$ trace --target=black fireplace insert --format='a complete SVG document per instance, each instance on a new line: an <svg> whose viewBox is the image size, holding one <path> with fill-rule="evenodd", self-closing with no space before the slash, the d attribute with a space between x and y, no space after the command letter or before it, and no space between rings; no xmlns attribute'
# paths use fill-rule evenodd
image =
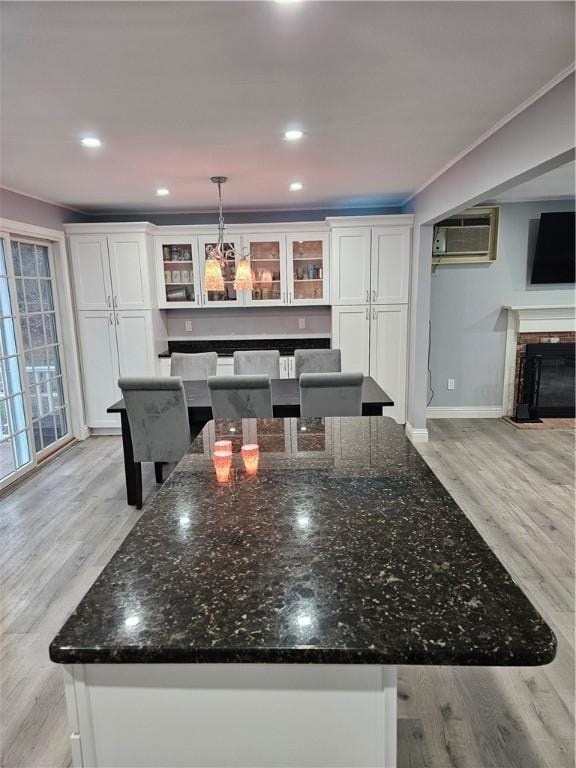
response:
<svg viewBox="0 0 576 768"><path fill-rule="evenodd" d="M576 394L575 369L575 345L571 343L541 343L526 345L526 351L520 363L515 420L519 422L536 422L547 417L568 418L576 416L575 400Z"/></svg>

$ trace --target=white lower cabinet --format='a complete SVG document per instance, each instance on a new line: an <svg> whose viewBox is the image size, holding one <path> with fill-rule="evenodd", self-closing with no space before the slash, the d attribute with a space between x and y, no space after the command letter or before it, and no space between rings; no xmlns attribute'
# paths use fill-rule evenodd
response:
<svg viewBox="0 0 576 768"><path fill-rule="evenodd" d="M370 333L370 374L395 403L393 407L384 409L384 414L393 418L399 423L405 423L405 402L407 355L407 305L372 305L371 310Z"/></svg>
<svg viewBox="0 0 576 768"><path fill-rule="evenodd" d="M219 376L230 376L234 375L234 361L233 356L218 356L216 375Z"/></svg>
<svg viewBox="0 0 576 768"><path fill-rule="evenodd" d="M341 350L343 371L360 371L373 377L394 402L394 406L383 410L384 415L392 417L399 423L405 423L407 347L407 304L373 305L364 304L356 306L335 306L332 310L332 346Z"/></svg>
<svg viewBox="0 0 576 768"><path fill-rule="evenodd" d="M117 381L120 375L118 357L114 313L109 311L82 311L77 314L79 331L86 423L88 427L97 429L116 428L120 426L119 415L106 413L106 409L120 397Z"/></svg>
<svg viewBox="0 0 576 768"><path fill-rule="evenodd" d="M356 306L338 306L332 308L332 347L341 350L342 360L342 370L346 372L361 372L365 375L370 375L370 346L369 342L370 328L370 305L358 305Z"/></svg>
<svg viewBox="0 0 576 768"><path fill-rule="evenodd" d="M122 376L148 376L156 374L156 366L152 314L153 310L126 310L122 311L78 311L78 319L86 417L86 424L89 428L101 430L120 427L118 414L108 414L105 410L122 396L116 382Z"/></svg>
<svg viewBox="0 0 576 768"><path fill-rule="evenodd" d="M169 377L171 374L171 358L159 358L158 363L159 375L165 377Z"/></svg>

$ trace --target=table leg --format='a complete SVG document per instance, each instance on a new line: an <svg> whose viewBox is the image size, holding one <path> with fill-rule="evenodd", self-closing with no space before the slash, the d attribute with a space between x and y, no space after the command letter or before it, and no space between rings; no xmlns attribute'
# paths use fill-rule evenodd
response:
<svg viewBox="0 0 576 768"><path fill-rule="evenodd" d="M121 413L121 424L123 448L124 464L127 499L128 504L134 506L137 501L137 468L134 459L132 441L130 427L127 413L124 409Z"/></svg>

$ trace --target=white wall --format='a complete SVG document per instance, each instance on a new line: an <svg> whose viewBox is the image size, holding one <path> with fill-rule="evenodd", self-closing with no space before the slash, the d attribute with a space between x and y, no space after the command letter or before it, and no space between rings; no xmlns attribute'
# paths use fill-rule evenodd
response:
<svg viewBox="0 0 576 768"><path fill-rule="evenodd" d="M63 230L63 223L75 222L84 220L83 215L69 209L7 190L0 187L0 214L2 218L48 228L53 229Z"/></svg>
<svg viewBox="0 0 576 768"><path fill-rule="evenodd" d="M431 300L431 382L435 393L430 407L502 406L506 321L506 312L501 308L505 305L554 304L574 304L574 286L530 286L529 272L539 217L542 212L574 211L574 201L563 200L505 204L501 205L498 257L494 264L440 266L432 277ZM447 391L447 378L456 379L456 390Z"/></svg>

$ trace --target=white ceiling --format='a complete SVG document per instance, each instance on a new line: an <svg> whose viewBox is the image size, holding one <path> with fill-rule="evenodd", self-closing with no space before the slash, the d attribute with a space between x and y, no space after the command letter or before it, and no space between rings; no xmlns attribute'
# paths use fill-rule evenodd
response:
<svg viewBox="0 0 576 768"><path fill-rule="evenodd" d="M575 197L575 162L570 162L554 170L539 176L504 192L494 198L494 202L524 202L537 200L571 198Z"/></svg>
<svg viewBox="0 0 576 768"><path fill-rule="evenodd" d="M225 207L238 209L397 204L571 63L574 55L574 6L567 2L303 2L286 6L273 2L65 2L2 3L1 185L79 209L198 210L215 207L215 190L208 179L216 173L230 176L224 192ZM102 137L103 148L90 152L78 146L79 135L92 132ZM306 139L292 146L281 139L285 127L303 125ZM163 184L173 193L166 199L155 198L154 189ZM299 179L306 185L300 193L289 193L288 184Z"/></svg>

